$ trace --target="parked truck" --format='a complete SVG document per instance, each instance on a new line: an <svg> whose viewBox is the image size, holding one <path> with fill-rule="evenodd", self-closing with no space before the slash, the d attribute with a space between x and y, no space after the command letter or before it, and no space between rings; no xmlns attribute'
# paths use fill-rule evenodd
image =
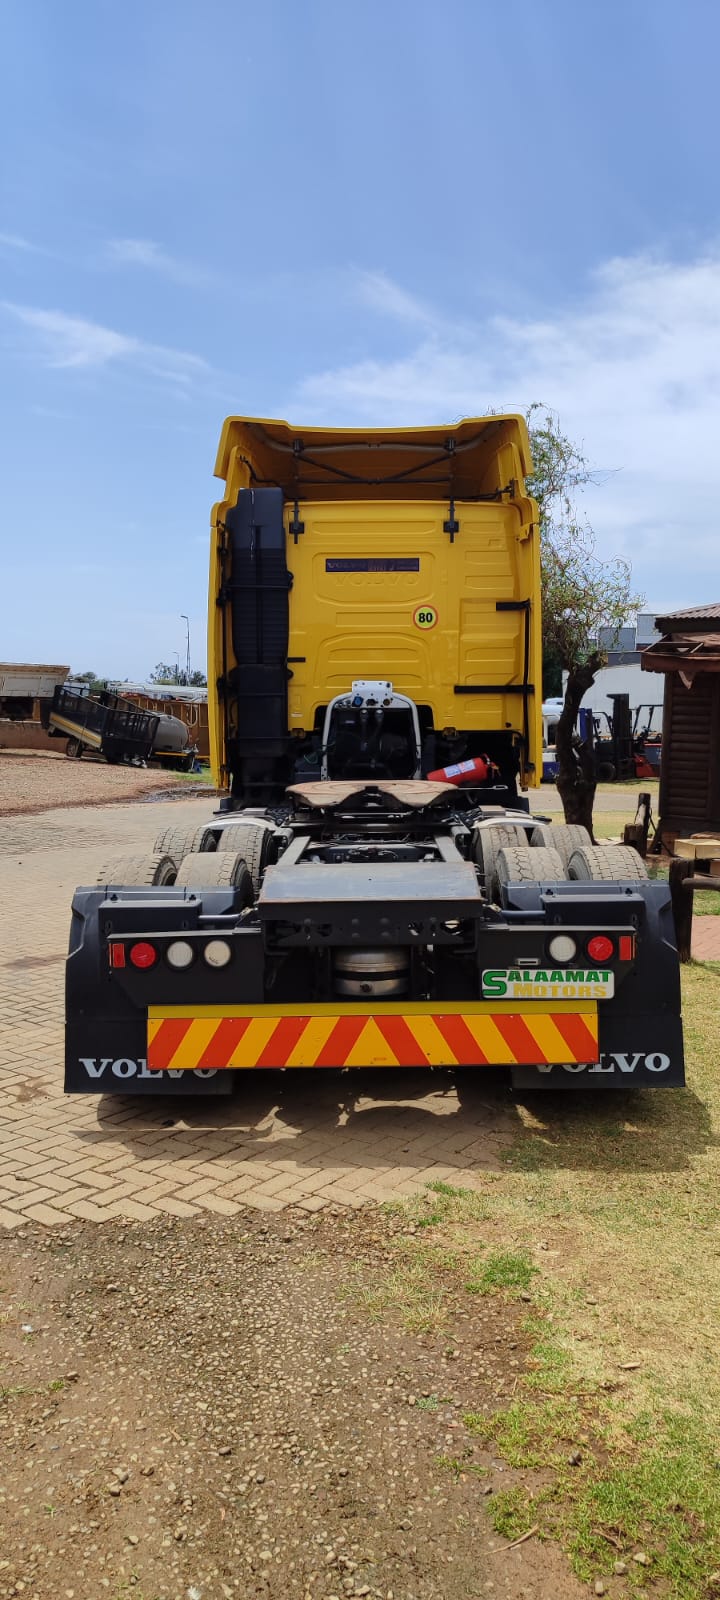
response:
<svg viewBox="0 0 720 1600"><path fill-rule="evenodd" d="M208 671L211 755L221 796L215 813L194 827L164 830L151 855L111 859L74 898L67 975L66 1089L70 1092L223 1095L251 1068L447 1067L476 1072L504 1065L516 1087L680 1085L684 1080L678 963L668 891L630 848L593 845L585 831L534 817L527 796L542 778L540 577L537 510L524 485L532 465L523 417L508 415L416 429L296 429L284 423L232 417L224 424L216 467L225 489L212 514Z"/></svg>
<svg viewBox="0 0 720 1600"><path fill-rule="evenodd" d="M87 752L101 756L111 765L123 762L145 765L152 761L173 770L192 771L198 748L190 742L189 726L182 720L168 714L143 710L133 701L110 689L97 690L91 693L84 687L70 686L56 687L52 701L48 702L42 721L51 737L64 738L67 757L79 759Z"/></svg>

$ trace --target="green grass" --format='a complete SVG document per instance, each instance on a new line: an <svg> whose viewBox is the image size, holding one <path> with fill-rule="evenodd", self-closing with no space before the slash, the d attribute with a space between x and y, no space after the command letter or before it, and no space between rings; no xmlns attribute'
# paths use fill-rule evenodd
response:
<svg viewBox="0 0 720 1600"><path fill-rule="evenodd" d="M629 1556L641 1551L648 1556L653 1577L663 1579L672 1597L700 1596L711 1592L707 1585L720 1557L720 1510L717 1485L718 1469L712 1436L692 1419L666 1415L649 1448L638 1458L604 1467L594 1479L584 1479L575 1497L571 1515L567 1520L567 1538L576 1569L582 1577L605 1562L607 1530L613 1533Z"/></svg>
<svg viewBox="0 0 720 1600"><path fill-rule="evenodd" d="M648 779L640 779L635 777L625 780L615 780L611 782L599 782L596 787L596 793L601 796L627 790L637 793L644 792L650 792L654 803L652 808L656 811L656 804L659 792L659 782L658 778Z"/></svg>
<svg viewBox="0 0 720 1600"><path fill-rule="evenodd" d="M710 889L701 889L694 892L693 897L693 912L694 916L716 915L720 914L720 886L718 890ZM655 880L667 880L669 875L669 866L667 860L649 857L647 863L650 876Z"/></svg>
<svg viewBox="0 0 720 1600"><path fill-rule="evenodd" d="M525 1376L524 1383L529 1389L540 1390L544 1393L562 1393L570 1381L572 1374L572 1364L570 1352L559 1344L551 1332L546 1320L533 1316L525 1319L522 1330L535 1338L531 1348L531 1369Z"/></svg>
<svg viewBox="0 0 720 1600"><path fill-rule="evenodd" d="M470 1460L467 1454L462 1457L453 1457L446 1455L441 1455L436 1458L437 1466L450 1471L457 1480L463 1475L473 1475L484 1479L488 1478L488 1468Z"/></svg>
<svg viewBox="0 0 720 1600"><path fill-rule="evenodd" d="M493 1496L489 1507L492 1522L497 1534L511 1542L520 1538L535 1526L537 1507L521 1486L514 1486Z"/></svg>
<svg viewBox="0 0 720 1600"><path fill-rule="evenodd" d="M626 1594L648 1585L668 1600L720 1600L720 1477L720 1357L717 1334L720 1305L720 1083L717 1049L720 965L692 963L682 970L688 1082L685 1090L530 1095L512 1101L516 1129L500 1171L477 1172L472 1190L441 1184L392 1208L411 1227L391 1239L391 1261L372 1288L370 1303L452 1335L455 1310L472 1315L472 1294L533 1295L518 1327L528 1351L508 1399L491 1414L478 1410L465 1417L467 1443L440 1464L457 1474L478 1473L498 1454L525 1481L485 1500L499 1534L510 1542L537 1524L541 1536L557 1539L583 1582L611 1578L614 1560L627 1561ZM648 1556L648 1567L632 1561L639 1552Z"/></svg>
<svg viewBox="0 0 720 1600"><path fill-rule="evenodd" d="M720 914L720 892L713 889L695 891L693 897L693 912L694 916L715 915Z"/></svg>
<svg viewBox="0 0 720 1600"><path fill-rule="evenodd" d="M465 1415L464 1422L471 1434L487 1443L491 1441L510 1466L519 1469L554 1466L559 1467L566 1458L578 1429L578 1408L576 1403L559 1396L545 1401L521 1399L489 1416L471 1413Z"/></svg>
<svg viewBox="0 0 720 1600"><path fill-rule="evenodd" d="M698 1600L720 1556L720 1500L717 1487L718 1467L713 1431L696 1419L666 1413L648 1418L640 1434L621 1419L616 1401L607 1398L566 1396L539 1403L523 1398L489 1416L469 1414L463 1419L472 1436L502 1456L511 1468L538 1473L535 1492L525 1484L494 1500L490 1507L497 1530L512 1539L537 1522L541 1532L560 1539L578 1576L587 1582L599 1573L607 1576L619 1554L639 1573L648 1569L666 1584L665 1592L676 1600ZM649 1568L640 1568L632 1559L639 1551L648 1557Z"/></svg>
<svg viewBox="0 0 720 1600"><path fill-rule="evenodd" d="M350 1294L375 1320L382 1321L389 1310L397 1314L409 1331L422 1332L439 1329L447 1323L448 1289L438 1277L436 1269L439 1264L448 1265L443 1251L424 1250L418 1245L416 1253L406 1245L405 1250L396 1246L393 1261L388 1270L368 1282L361 1268L344 1292Z"/></svg>
<svg viewBox="0 0 720 1600"><path fill-rule="evenodd" d="M174 781L197 787L203 787L214 788L213 778L209 768L203 768L202 772L187 772L173 771L171 775Z"/></svg>
<svg viewBox="0 0 720 1600"><path fill-rule="evenodd" d="M534 1267L527 1250L512 1252L501 1252L491 1253L478 1266L476 1273L465 1285L469 1292L485 1294L497 1289L518 1290L528 1290L532 1279L538 1269Z"/></svg>

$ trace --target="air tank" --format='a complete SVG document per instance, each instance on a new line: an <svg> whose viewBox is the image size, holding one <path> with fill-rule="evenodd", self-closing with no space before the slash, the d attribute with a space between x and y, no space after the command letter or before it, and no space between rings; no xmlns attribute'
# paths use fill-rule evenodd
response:
<svg viewBox="0 0 720 1600"><path fill-rule="evenodd" d="M166 752L180 754L187 749L190 739L190 732L186 723L180 719L166 714L159 714L158 726L153 743L153 752Z"/></svg>

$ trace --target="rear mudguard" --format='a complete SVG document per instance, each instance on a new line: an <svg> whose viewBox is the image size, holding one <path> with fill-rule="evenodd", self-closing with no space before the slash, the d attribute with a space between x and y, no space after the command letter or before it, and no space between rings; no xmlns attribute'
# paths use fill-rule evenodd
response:
<svg viewBox="0 0 720 1600"><path fill-rule="evenodd" d="M627 886L642 902L635 966L612 1000L599 1002L600 1061L587 1066L557 1064L550 1066L512 1068L512 1083L517 1088L625 1088L637 1086L680 1088L685 1082L680 973L669 888L664 882L640 881ZM598 927L602 926L602 905L612 885L582 884L586 901L583 918L592 928L594 917ZM512 886L512 903L518 910L548 909L548 896L535 886ZM580 892L580 884L560 884L553 894L557 902Z"/></svg>
<svg viewBox="0 0 720 1600"><path fill-rule="evenodd" d="M561 1064L527 1067L519 1066L511 1069L513 1088L529 1089L580 1087L594 1089L646 1086L673 1088L682 1087L685 1081L681 1016L660 1017L655 1013L637 1013L604 1016L601 1011L600 1032L600 1062L591 1065Z"/></svg>
<svg viewBox="0 0 720 1600"><path fill-rule="evenodd" d="M101 940L99 911L106 894L103 890L77 890L73 902L68 958L66 966L65 1093L178 1095L228 1095L232 1092L234 1075L232 1071L149 1072L146 1062L147 1021L145 1012L134 1006L120 985L111 981ZM216 899L222 910L222 893L216 891Z"/></svg>
<svg viewBox="0 0 720 1600"><path fill-rule="evenodd" d="M66 1030L65 1093L185 1095L228 1095L232 1092L235 1073L226 1070L149 1071L146 1064L146 1030L143 1022L128 1024L127 1020L107 1017L101 1021L93 1020L68 1024Z"/></svg>

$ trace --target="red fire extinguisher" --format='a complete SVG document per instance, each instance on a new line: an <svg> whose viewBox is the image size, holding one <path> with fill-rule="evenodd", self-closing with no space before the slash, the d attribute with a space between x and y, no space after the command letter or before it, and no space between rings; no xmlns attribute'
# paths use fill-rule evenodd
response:
<svg viewBox="0 0 720 1600"><path fill-rule="evenodd" d="M480 783L485 782L490 775L497 773L498 768L486 757L480 757L444 767L428 773L428 780L446 782L456 786L471 782Z"/></svg>

